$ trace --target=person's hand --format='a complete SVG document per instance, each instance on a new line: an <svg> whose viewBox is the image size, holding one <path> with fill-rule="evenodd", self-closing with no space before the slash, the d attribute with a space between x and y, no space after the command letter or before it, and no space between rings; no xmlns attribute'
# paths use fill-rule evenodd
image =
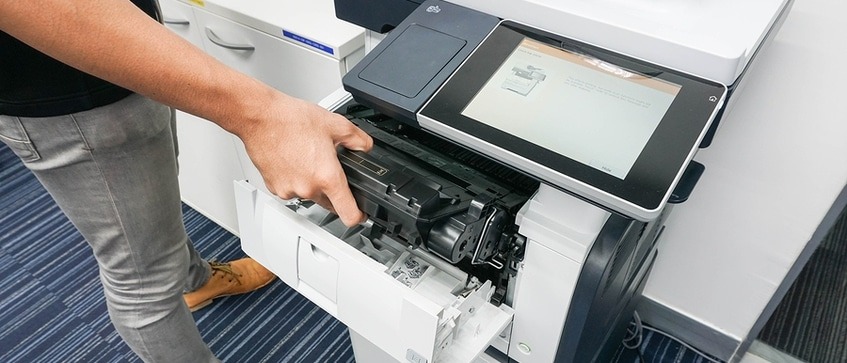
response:
<svg viewBox="0 0 847 363"><path fill-rule="evenodd" d="M281 100L267 107L253 126L239 134L253 162L260 171L269 190L281 198L288 199L297 197L311 200L338 214L345 225L352 226L363 221L367 217L356 204L337 156L336 147L341 146L352 150L369 151L373 144L371 137L342 116L330 112L314 104L280 94Z"/></svg>

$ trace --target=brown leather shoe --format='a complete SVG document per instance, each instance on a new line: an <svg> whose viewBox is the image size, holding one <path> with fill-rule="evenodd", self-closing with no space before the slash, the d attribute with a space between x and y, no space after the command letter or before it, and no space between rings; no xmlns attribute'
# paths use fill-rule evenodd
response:
<svg viewBox="0 0 847 363"><path fill-rule="evenodd" d="M184 300L192 313L212 303L215 298L241 294L257 290L272 282L276 276L260 264L251 258L243 258L229 263L209 262L212 269L212 274L207 282L197 290L184 294Z"/></svg>

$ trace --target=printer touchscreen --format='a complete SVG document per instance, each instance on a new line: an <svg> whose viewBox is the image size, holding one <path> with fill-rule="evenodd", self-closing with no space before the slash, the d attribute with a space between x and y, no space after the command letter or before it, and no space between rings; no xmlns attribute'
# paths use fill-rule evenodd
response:
<svg viewBox="0 0 847 363"><path fill-rule="evenodd" d="M624 179L680 90L678 85L622 68L599 59L552 47L531 39L524 39L461 112L464 115L619 178Z"/></svg>
<svg viewBox="0 0 847 363"><path fill-rule="evenodd" d="M550 185L629 216L645 220L656 218L678 182L725 98L726 89L724 85L510 21L502 21L430 99L416 116L421 127L510 165Z"/></svg>

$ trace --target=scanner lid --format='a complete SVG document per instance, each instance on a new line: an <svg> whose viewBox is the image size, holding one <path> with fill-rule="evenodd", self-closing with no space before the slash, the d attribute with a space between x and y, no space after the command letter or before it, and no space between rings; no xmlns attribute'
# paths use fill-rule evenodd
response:
<svg viewBox="0 0 847 363"><path fill-rule="evenodd" d="M501 1L479 0L448 0L451 2L505 19L509 19L655 63L730 85L735 83L771 29L780 25L781 15L789 10L793 0L577 0L570 1L554 0L517 0Z"/></svg>

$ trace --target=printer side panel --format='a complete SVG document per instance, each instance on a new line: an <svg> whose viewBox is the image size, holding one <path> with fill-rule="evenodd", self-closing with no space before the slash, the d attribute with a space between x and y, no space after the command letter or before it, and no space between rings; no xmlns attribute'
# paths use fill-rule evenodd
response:
<svg viewBox="0 0 847 363"><path fill-rule="evenodd" d="M521 234L527 237L526 253L518 274L516 287L512 302L515 314L509 345L508 355L519 362L607 362L618 348L625 333L656 255L655 243L661 231L668 208L654 221L642 222L607 211L543 184L519 214L518 222Z"/></svg>
<svg viewBox="0 0 847 363"><path fill-rule="evenodd" d="M606 211L546 185L542 184L538 191L519 213L518 222L521 234L527 237L526 254L519 270L513 301L515 316L509 344L509 356L522 363L551 362L555 360L568 314L573 304L574 293L587 255L611 214Z"/></svg>
<svg viewBox="0 0 847 363"><path fill-rule="evenodd" d="M562 334L563 338L559 345L555 362L609 362L620 346L636 306L641 298L641 292L656 255L655 242L661 228L662 220L643 222L612 214L603 228L588 254L573 294L571 306Z"/></svg>

